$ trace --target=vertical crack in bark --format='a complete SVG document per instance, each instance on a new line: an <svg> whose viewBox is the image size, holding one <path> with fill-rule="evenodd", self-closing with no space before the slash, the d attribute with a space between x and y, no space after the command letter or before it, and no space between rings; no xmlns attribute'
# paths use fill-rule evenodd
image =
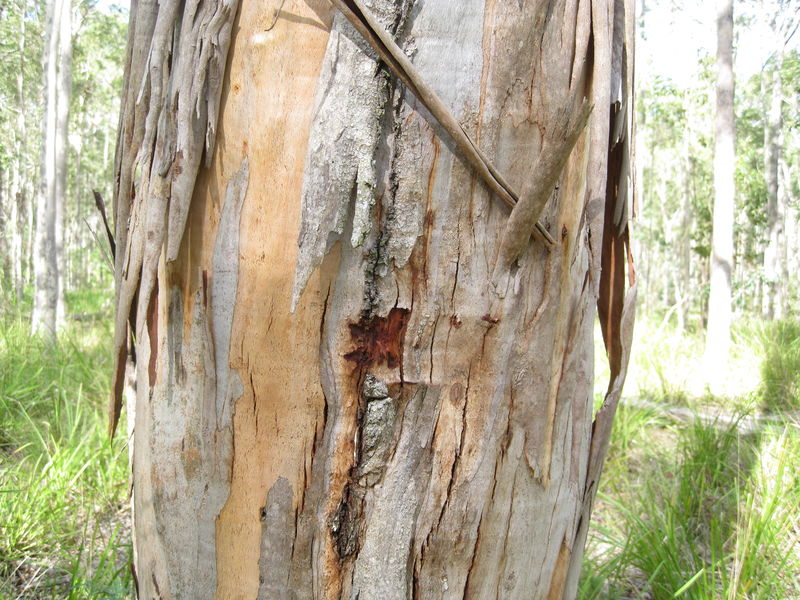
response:
<svg viewBox="0 0 800 600"><path fill-rule="evenodd" d="M147 318L147 324L148 336L150 344L150 357L148 369L149 384L152 388L155 384L157 373L158 346L159 342L158 327L158 284L157 280L148 303Z"/></svg>

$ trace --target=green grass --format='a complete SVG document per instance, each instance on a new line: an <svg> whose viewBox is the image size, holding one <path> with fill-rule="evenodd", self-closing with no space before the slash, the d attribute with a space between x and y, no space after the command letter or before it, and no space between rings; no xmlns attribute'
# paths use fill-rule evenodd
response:
<svg viewBox="0 0 800 600"><path fill-rule="evenodd" d="M71 322L54 347L28 333L28 323L8 317L0 323L0 529L0 599L33 598L131 598L131 584L128 566L130 547L127 520L127 451L120 441L111 446L106 434L106 402L110 370L110 319ZM84 295L79 309L102 314L101 295L96 294L94 303Z"/></svg>
<svg viewBox="0 0 800 600"><path fill-rule="evenodd" d="M763 359L760 367L761 381L761 391L765 407L771 411L800 411L800 321L782 320L755 328L757 340L760 344Z"/></svg>
<svg viewBox="0 0 800 600"><path fill-rule="evenodd" d="M579 598L586 599L632 599L763 600L800 598L800 430L787 385L798 372L791 362L797 324L745 325L736 332L733 369L749 369L750 373L731 374L747 384L735 395L715 398L700 388L699 395L688 391L693 365L700 360L703 345L699 339L676 338L670 331L659 331L645 322L636 335L633 393L651 402L619 406L590 533ZM745 417L770 413L755 432L745 427ZM734 415L734 420L708 421L708 414ZM675 417L674 407L689 408ZM769 395L778 388L778 401Z"/></svg>

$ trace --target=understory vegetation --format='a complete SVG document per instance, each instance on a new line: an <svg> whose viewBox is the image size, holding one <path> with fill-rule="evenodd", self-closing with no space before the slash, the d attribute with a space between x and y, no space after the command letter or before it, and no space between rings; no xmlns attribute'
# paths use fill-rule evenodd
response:
<svg viewBox="0 0 800 600"><path fill-rule="evenodd" d="M0 600L25 599L112 599L133 597L129 565L131 549L128 516L127 449L122 435L111 444L107 435L107 403L111 365L109 352L111 335L110 301L106 292L87 292L68 297L69 325L55 346L30 335L30 321L19 316L29 313L24 306L0 315Z"/></svg>
<svg viewBox="0 0 800 600"><path fill-rule="evenodd" d="M638 325L626 397L618 411L591 528L580 595L580 599L629 599L766 600L800 598L800 420L800 351L800 324L791 320L740 325L734 333L736 342L728 379L729 396L711 396L702 389L702 338L645 320ZM598 369L598 392L608 379L603 368Z"/></svg>
<svg viewBox="0 0 800 600"><path fill-rule="evenodd" d="M700 388L702 340L644 318L638 325L626 397L619 409L592 524L580 597L585 599L800 599L800 427L798 322L750 323L738 327L730 377L731 387L741 392L727 397L711 397ZM92 291L69 297L70 324L56 347L29 336L24 306L0 317L0 600L31 598L104 599L133 598L129 517L127 449L123 434L110 443L107 436L106 405L110 372L110 300L104 292ZM608 379L602 361L598 360L598 400Z"/></svg>

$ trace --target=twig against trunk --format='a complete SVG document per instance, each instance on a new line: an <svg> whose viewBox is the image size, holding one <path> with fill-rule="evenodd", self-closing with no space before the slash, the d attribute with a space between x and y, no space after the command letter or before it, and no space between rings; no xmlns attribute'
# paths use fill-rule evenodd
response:
<svg viewBox="0 0 800 600"><path fill-rule="evenodd" d="M420 75L406 55L360 0L331 0L332 4L341 12L371 46L392 71L412 92L429 111L450 136L461 154L480 176L486 184L508 207L513 208L519 200L519 196L453 116L439 97ZM549 247L555 244L551 234L537 221L533 233Z"/></svg>
<svg viewBox="0 0 800 600"><path fill-rule="evenodd" d="M93 189L93 193L95 201L95 205L101 216L107 236L112 256L112 262L116 255L116 243L108 222L104 201L101 195L98 191Z"/></svg>

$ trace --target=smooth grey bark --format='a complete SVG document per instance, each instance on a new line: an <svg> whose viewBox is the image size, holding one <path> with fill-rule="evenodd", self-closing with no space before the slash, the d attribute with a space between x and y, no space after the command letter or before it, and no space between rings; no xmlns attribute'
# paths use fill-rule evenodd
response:
<svg viewBox="0 0 800 600"><path fill-rule="evenodd" d="M55 247L57 268L56 327L60 327L64 323L66 315L65 292L67 268L64 245L65 233L64 217L66 208L68 155L69 113L72 91L72 9L71 0L61 0L61 14L58 25L56 104L55 161Z"/></svg>
<svg viewBox="0 0 800 600"><path fill-rule="evenodd" d="M64 0L52 0L47 6L44 53L43 60L45 104L42 121L42 144L39 188L36 205L33 262L34 292L32 318L32 329L55 339L57 326L58 264L56 250L56 167L56 147L58 56L61 10Z"/></svg>
<svg viewBox="0 0 800 600"><path fill-rule="evenodd" d="M721 384L729 354L732 313L731 279L733 267L733 233L735 190L734 176L735 156L734 76L733 69L733 0L717 0L717 69L714 168L714 194L712 250L710 273L710 289L705 356L709 381L713 389Z"/></svg>
<svg viewBox="0 0 800 600"><path fill-rule="evenodd" d="M33 258L34 288L34 300L32 316L32 330L55 339L64 314L61 264L63 251L63 205L65 200L67 124L69 96L71 84L71 0L53 0L48 5L43 63L44 68L45 105L42 122L42 136L41 179L37 198Z"/></svg>

